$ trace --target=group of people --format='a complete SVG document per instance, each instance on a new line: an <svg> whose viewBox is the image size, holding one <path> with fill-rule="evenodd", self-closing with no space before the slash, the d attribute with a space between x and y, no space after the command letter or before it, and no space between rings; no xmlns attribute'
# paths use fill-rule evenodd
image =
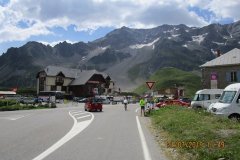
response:
<svg viewBox="0 0 240 160"><path fill-rule="evenodd" d="M143 98L141 98L139 102L139 104L141 108L141 115L142 117L144 115L145 117L145 113L146 109L150 112L154 107L154 105L155 101L153 99L152 101L146 100ZM125 110L126 111L127 110L127 106L128 102L127 98L124 98L123 102Z"/></svg>
<svg viewBox="0 0 240 160"><path fill-rule="evenodd" d="M141 98L139 102L139 104L141 108L141 116L144 115L144 117L146 112L150 113L152 109L154 109L156 103L155 99L147 99Z"/></svg>

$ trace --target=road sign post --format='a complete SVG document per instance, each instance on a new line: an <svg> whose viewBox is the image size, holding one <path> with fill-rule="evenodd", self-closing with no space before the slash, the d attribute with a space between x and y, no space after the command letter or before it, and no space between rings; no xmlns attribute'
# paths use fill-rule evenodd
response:
<svg viewBox="0 0 240 160"><path fill-rule="evenodd" d="M147 81L146 83L149 89L151 90L153 87L155 83L155 81Z"/></svg>
<svg viewBox="0 0 240 160"><path fill-rule="evenodd" d="M148 102L149 102L147 107L150 107L148 109L148 113L149 113L152 111L150 110L154 108L153 99L153 95L154 97L153 92L153 90L152 89L155 83L155 81L147 81L146 83L149 89L151 94L151 97L150 102L148 98Z"/></svg>

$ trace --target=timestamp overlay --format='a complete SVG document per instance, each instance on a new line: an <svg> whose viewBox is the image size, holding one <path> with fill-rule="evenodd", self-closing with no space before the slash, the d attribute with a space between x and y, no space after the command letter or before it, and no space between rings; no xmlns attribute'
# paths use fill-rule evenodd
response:
<svg viewBox="0 0 240 160"><path fill-rule="evenodd" d="M225 148L225 142L221 140L217 141L167 141L167 147L172 148L186 148L190 149L207 148L213 148L217 149L217 148L221 149Z"/></svg>

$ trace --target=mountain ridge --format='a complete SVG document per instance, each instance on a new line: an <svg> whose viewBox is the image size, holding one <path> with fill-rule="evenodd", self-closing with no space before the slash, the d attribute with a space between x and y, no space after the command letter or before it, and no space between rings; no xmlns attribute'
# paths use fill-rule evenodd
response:
<svg viewBox="0 0 240 160"><path fill-rule="evenodd" d="M215 57L213 51L220 50L223 54L234 48L240 48L240 21L224 25L216 24L212 24L202 27L189 27L183 24L175 25L164 25L149 29L136 29L125 27L121 27L110 32L103 37L88 43L80 42L70 44L65 41L53 46L47 45L37 42L29 42L18 48L9 48L6 53L0 56L0 86L7 87L19 86L20 87L35 87L36 83L36 72L42 69L48 65L54 65L73 68L86 69L95 69L105 72L110 75L119 87L131 90L140 84L160 68L167 67L173 67L188 71L197 70L199 66Z"/></svg>

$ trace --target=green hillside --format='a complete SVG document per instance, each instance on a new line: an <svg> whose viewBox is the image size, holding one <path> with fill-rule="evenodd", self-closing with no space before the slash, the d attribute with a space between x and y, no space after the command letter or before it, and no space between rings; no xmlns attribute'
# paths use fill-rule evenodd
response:
<svg viewBox="0 0 240 160"><path fill-rule="evenodd" d="M155 86L154 84L153 90L165 89L166 88L174 87L175 85L180 86L184 86L185 88L185 95L188 97L193 97L193 96L197 90L199 90L201 87L201 78L198 76L190 72L183 71L175 68L169 67L168 68L164 68L160 69L152 75L149 79L149 80L156 81ZM139 94L142 94L148 90L148 88L146 84L143 84L133 91Z"/></svg>

